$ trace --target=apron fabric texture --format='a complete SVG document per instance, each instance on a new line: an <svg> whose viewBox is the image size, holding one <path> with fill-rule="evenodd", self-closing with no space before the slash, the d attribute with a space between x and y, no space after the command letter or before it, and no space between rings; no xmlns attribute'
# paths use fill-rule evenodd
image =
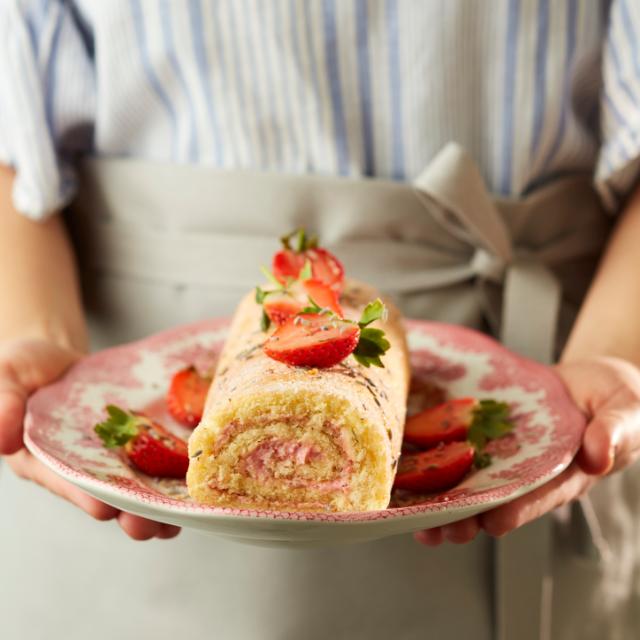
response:
<svg viewBox="0 0 640 640"><path fill-rule="evenodd" d="M449 144L411 186L390 182L227 171L125 160L91 160L83 166L81 189L72 216L79 247L94 348L127 341L176 324L232 313L239 297L260 282L259 265L269 263L279 234L302 224L315 232L339 255L350 275L371 282L393 298L408 317L436 319L490 330L519 352L549 363L565 338L607 234L607 225L587 175L562 179L522 200L491 199L473 162L459 146ZM545 517L496 543L481 534L472 544L428 549L405 536L340 548L294 551L244 546L186 531L174 542L131 543L105 525L96 525L54 500L47 502L54 540L66 536L68 547L45 559L42 573L65 565L64 586L82 602L89 598L82 577L88 573L104 586L86 612L112 611L99 629L79 615L79 629L100 640L144 620L150 637L207 637L241 639L398 638L533 640L553 638L604 638L608 635L589 635L594 623L574 636L576 615L586 620L606 610L600 603L586 616L583 606L596 604L605 573L601 537L590 502L561 524ZM581 612L571 596L576 564L581 570ZM9 481L27 500L41 500L41 491ZM21 548L37 547L40 533L28 531ZM607 598L608 613L621 606L627 593ZM44 619L54 627L59 621L50 607ZM64 638L86 637L67 630Z"/></svg>

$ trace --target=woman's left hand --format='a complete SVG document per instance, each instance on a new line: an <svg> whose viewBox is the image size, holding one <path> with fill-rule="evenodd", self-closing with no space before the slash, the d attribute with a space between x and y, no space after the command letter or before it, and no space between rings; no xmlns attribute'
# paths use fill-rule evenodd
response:
<svg viewBox="0 0 640 640"><path fill-rule="evenodd" d="M469 542L482 530L493 536L501 536L583 495L604 475L623 469L640 457L640 369L622 359L600 357L588 360L557 365L555 369L565 383L578 407L583 411L589 420L580 450L572 463L563 473L531 493L483 514L454 523L416 533L415 539L432 547L446 541L459 544Z"/></svg>

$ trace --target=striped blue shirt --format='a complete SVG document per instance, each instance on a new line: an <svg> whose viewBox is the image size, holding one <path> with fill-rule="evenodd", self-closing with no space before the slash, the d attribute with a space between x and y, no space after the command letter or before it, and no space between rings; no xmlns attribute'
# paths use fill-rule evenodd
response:
<svg viewBox="0 0 640 640"><path fill-rule="evenodd" d="M294 173L312 173L408 180L417 175L445 143L454 140L466 147L477 162L492 192L517 197L566 172L592 171L608 205L614 207L636 180L640 167L640 7L638 0L494 0L489 3L455 0L4 0L0 1L0 161L16 167L15 205L36 219L62 206L74 195L74 160L82 153Z"/></svg>

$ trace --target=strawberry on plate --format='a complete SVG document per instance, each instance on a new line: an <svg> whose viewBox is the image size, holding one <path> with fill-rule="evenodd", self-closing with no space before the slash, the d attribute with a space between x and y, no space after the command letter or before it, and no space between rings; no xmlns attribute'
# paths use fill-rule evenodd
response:
<svg viewBox="0 0 640 640"><path fill-rule="evenodd" d="M446 401L434 407L425 410L408 418L405 426L404 437L405 441L422 447L431 447L443 442L461 441L467 439L482 450L487 440L499 437L509 432L513 426L509 418L510 409L508 404L491 400L480 400L469 396Z"/></svg>
<svg viewBox="0 0 640 640"><path fill-rule="evenodd" d="M436 447L425 452L403 454L400 459L394 483L394 488L420 492L432 492L445 490L458 484L471 469L474 460L475 448L467 442L452 442L447 444L442 443Z"/></svg>
<svg viewBox="0 0 640 640"><path fill-rule="evenodd" d="M405 425L404 438L407 442L421 446L428 447L435 446L441 442L461 441L466 439L469 428L473 420L473 414L478 402L477 398L465 397L447 401L422 411L408 418Z"/></svg>
<svg viewBox="0 0 640 640"><path fill-rule="evenodd" d="M368 327L368 325L386 314L386 309L379 299L366 306L359 322L342 319L331 312L314 305L306 308L299 314L290 318L267 339L263 348L265 353L271 358L292 366L301 366L327 368L337 364L353 353L356 360L365 366L383 366L380 358L390 346L381 329Z"/></svg>
<svg viewBox="0 0 640 640"><path fill-rule="evenodd" d="M171 433L161 425L141 413L124 410L114 405L108 405L106 409L109 416L107 420L95 426L95 431L107 448L123 447L125 453L132 464L141 471L149 475L158 477L185 478L189 463L186 442Z"/></svg>
<svg viewBox="0 0 640 640"><path fill-rule="evenodd" d="M188 427L195 427L201 420L207 395L212 381L211 376L203 375L198 372L195 367L191 366L177 372L172 378L166 398L168 411L176 420Z"/></svg>
<svg viewBox="0 0 640 640"><path fill-rule="evenodd" d="M280 238L284 248L275 254L272 263L272 270L274 275L280 283L284 285L298 278L306 262L310 261L313 278L321 281L339 293L342 289L344 280L344 269L341 263L331 252L318 246L318 239L314 236L308 238L303 228ZM295 236L298 245L293 249L290 242Z"/></svg>

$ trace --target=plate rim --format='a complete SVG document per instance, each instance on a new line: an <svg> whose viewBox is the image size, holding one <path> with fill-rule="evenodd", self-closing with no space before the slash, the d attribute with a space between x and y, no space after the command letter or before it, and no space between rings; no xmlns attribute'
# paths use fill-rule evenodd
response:
<svg viewBox="0 0 640 640"><path fill-rule="evenodd" d="M212 506L164 496L159 500L141 498L144 494L77 470L43 449L31 436L33 417L30 408L36 401L40 390L29 398L25 417L24 436L25 445L32 454L54 472L93 495L97 493L111 495L130 504L142 504L158 513L181 515L204 520L253 521L257 519L283 523L350 525L402 519L414 520L429 514L460 510L473 506L483 507L487 510L526 495L558 475L569 466L579 447L580 438L576 438L575 447L567 450L556 466L540 472L523 484L522 480L512 480L499 487L486 490L494 493L490 498L482 492L476 496L465 496L465 504L457 504L454 498L448 501L409 505L379 510L352 512L307 512ZM479 331L464 326L429 320L403 319L408 332L426 333L430 327L440 327L469 337L485 351L503 352L517 362L535 369L546 379L561 389L563 394L583 418L580 433L584 430L586 419L572 401L569 393L561 379L552 369L509 350L492 337ZM219 317L181 325L126 343L95 352L82 359L83 363L99 355L103 357L110 352L126 350L158 342L163 343L174 336L219 330L229 325L230 317ZM64 376L58 381L41 389L46 392L63 380Z"/></svg>
<svg viewBox="0 0 640 640"><path fill-rule="evenodd" d="M58 461L55 457L40 449L25 432L25 444L31 453L48 468L70 482L93 496L114 506L116 502L124 501L133 505L144 505L158 515L184 516L205 522L210 521L226 520L230 522L248 522L254 523L258 520L290 525L294 527L314 525L319 528L329 526L353 527L383 525L391 520L419 520L435 513L462 511L472 507L478 507L477 513L489 510L517 499L533 491L558 475L568 467L575 453L568 462L562 461L547 474L541 474L529 483L516 489L507 495L497 497L489 501L479 501L462 505L450 504L446 502L423 505L414 505L390 509L355 512L314 512L276 511L219 507L175 500L169 504L153 501L135 500L135 493L116 489L112 483L94 477L88 474L82 474ZM105 492L117 497L112 503L106 500L103 495ZM503 485L503 489L513 486L514 482ZM385 517L378 514L389 512L389 516ZM357 517L369 515L374 517ZM244 510L248 513L237 513Z"/></svg>

